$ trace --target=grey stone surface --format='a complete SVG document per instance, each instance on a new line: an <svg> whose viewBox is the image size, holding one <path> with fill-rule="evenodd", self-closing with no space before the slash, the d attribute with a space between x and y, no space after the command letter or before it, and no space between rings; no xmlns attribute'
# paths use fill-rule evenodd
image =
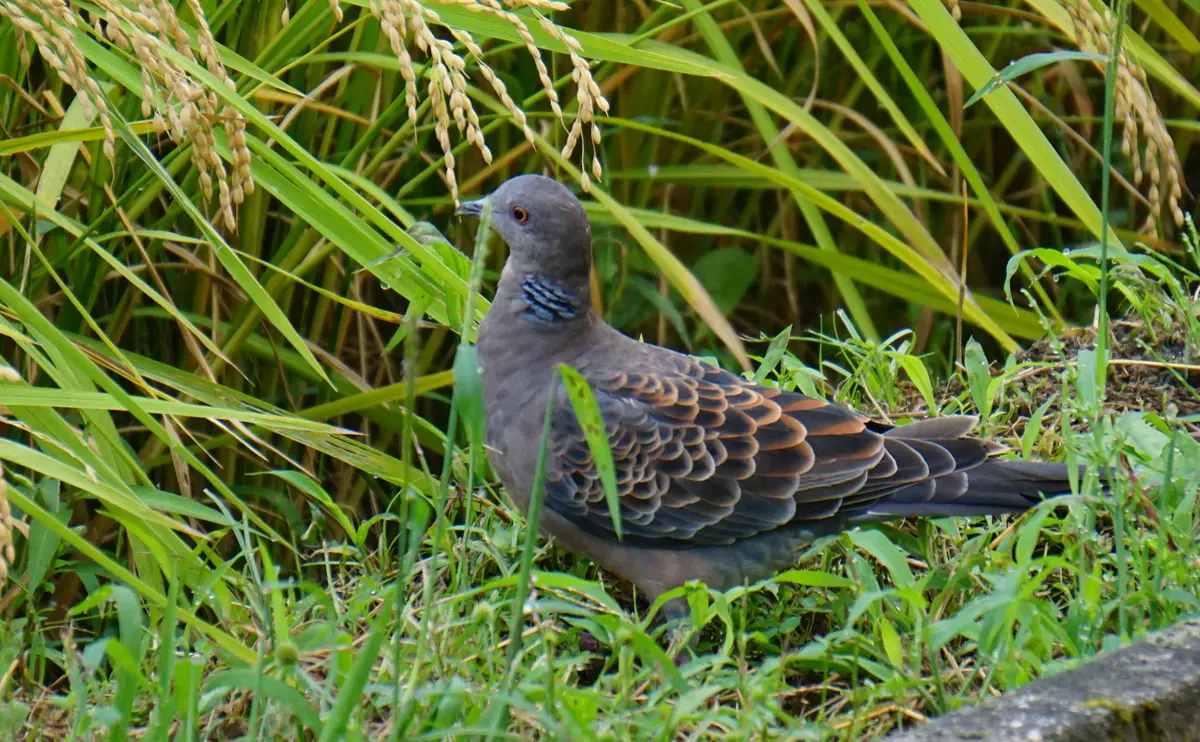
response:
<svg viewBox="0 0 1200 742"><path fill-rule="evenodd" d="M1200 619L1191 619L1145 637L1135 643L1073 669L1033 682L1004 696L940 717L913 729L888 735L885 742L1161 742L1200 742Z"/></svg>

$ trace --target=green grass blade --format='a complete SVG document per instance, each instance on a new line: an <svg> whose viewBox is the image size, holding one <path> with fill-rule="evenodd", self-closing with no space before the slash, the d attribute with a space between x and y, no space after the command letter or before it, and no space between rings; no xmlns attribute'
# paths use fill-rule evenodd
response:
<svg viewBox="0 0 1200 742"><path fill-rule="evenodd" d="M777 167L787 175L797 178L799 169L786 142L781 139L781 133L764 106L752 97L743 93L743 100L760 135L769 148ZM699 0L684 0L684 7L697 15L694 21L717 58L721 63L745 76L738 56L710 13L700 11L702 7ZM856 325L871 338L878 338L879 334L861 296L848 275L835 273L834 278L842 298ZM802 193L793 190L792 195L815 237L818 247L836 253L837 247L822 215Z"/></svg>
<svg viewBox="0 0 1200 742"><path fill-rule="evenodd" d="M997 232L1012 255L1018 254L1021 248L1003 216L1001 211L974 162L965 149L931 95L865 0L858 0L858 6L911 93L915 98L957 165ZM1044 311L1061 324L1062 318L1043 286L1034 279L1032 268L1026 267L1023 272L1040 300ZM957 198L956 194L947 194L952 198Z"/></svg>
<svg viewBox="0 0 1200 742"><path fill-rule="evenodd" d="M11 488L6 493L11 503L55 533L60 539L110 573L113 577L130 586L152 605L160 608L165 605L166 597L154 589L87 540L19 492ZM255 659L255 653L228 633L199 618L193 612L180 609L179 616L182 621L205 635L239 661L249 663Z"/></svg>
<svg viewBox="0 0 1200 742"><path fill-rule="evenodd" d="M1014 94L1006 88L998 88L984 99L1017 144L1067 206L1077 215L1091 233L1099 239L1102 231L1100 211L1070 167L1064 161ZM938 0L913 0L912 4L928 27L931 34L973 87L980 90L998 73Z"/></svg>
<svg viewBox="0 0 1200 742"><path fill-rule="evenodd" d="M950 277L937 270L932 264L886 230L856 214L842 203L817 190L807 183L791 177L780 171L710 143L630 120L619 120L622 125L632 129L639 129L680 141L721 158L747 171L751 171L790 190L798 191L819 207L858 229L898 258L926 281L928 286L956 305L958 300L957 277ZM983 328L1010 350L1018 347L1014 340L989 316L980 309L977 301L972 299L965 302L964 311L967 320ZM631 214L630 220L636 221Z"/></svg>
<svg viewBox="0 0 1200 742"><path fill-rule="evenodd" d="M154 173L205 236L214 254L237 284L246 292L251 302L284 337L322 379L331 384L323 369L291 323L271 296L267 293L226 242L167 171L122 119L114 115L114 125L123 140L146 166Z"/></svg>
<svg viewBox="0 0 1200 742"><path fill-rule="evenodd" d="M1126 29L1125 50L1144 66L1149 76L1156 78L1171 89L1194 108L1200 108L1200 91L1193 84L1194 78L1185 77L1179 70L1132 29ZM1025 0L1025 2L1046 18L1074 43L1080 43L1075 34L1075 27L1065 6L1057 0Z"/></svg>
<svg viewBox="0 0 1200 742"><path fill-rule="evenodd" d="M620 499L616 487L615 466L603 417L591 386L583 375L568 365L560 364L559 369L569 398L592 456L594 466L601 480L617 540L623 540Z"/></svg>
<svg viewBox="0 0 1200 742"><path fill-rule="evenodd" d="M995 76L984 85L980 87L962 104L965 110L997 88L1012 82L1024 75L1046 66L1066 61L1086 60L1093 61L1104 61L1106 57L1094 53L1074 51L1059 51L1030 54L1013 61L997 72Z"/></svg>

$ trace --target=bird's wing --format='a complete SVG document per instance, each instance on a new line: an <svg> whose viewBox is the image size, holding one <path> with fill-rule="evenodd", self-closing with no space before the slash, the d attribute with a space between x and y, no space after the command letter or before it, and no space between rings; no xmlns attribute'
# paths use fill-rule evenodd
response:
<svg viewBox="0 0 1200 742"><path fill-rule="evenodd" d="M726 544L789 524L843 523L868 514L871 503L881 500L919 503L951 500L966 491L965 470L984 462L994 450L988 443L963 437L974 425L974 418L941 418L894 428L876 423L848 409L796 393L763 386L686 356L672 353L651 368L635 372L617 366L584 368L602 413L614 459L623 530L627 541L666 548ZM552 424L551 454L546 483L547 506L578 526L598 535L615 537L611 516L590 450L570 404L562 396Z"/></svg>

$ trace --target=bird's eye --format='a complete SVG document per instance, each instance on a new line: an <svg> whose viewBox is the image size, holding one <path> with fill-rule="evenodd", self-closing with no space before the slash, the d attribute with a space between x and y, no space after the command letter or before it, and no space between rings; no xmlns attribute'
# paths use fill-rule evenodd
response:
<svg viewBox="0 0 1200 742"><path fill-rule="evenodd" d="M511 211L513 218L519 223L523 224L527 222L529 218L529 214L526 209L520 206L514 206Z"/></svg>

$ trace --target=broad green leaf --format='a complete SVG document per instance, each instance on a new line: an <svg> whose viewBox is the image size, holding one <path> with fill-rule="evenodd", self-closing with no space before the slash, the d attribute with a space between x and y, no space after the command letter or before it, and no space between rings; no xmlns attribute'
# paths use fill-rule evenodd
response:
<svg viewBox="0 0 1200 742"><path fill-rule="evenodd" d="M887 569L893 583L902 588L910 588L916 583L902 550L887 537L882 531L871 529L856 529L847 532L850 539L855 545L868 553Z"/></svg>
<svg viewBox="0 0 1200 742"><path fill-rule="evenodd" d="M471 443L481 445L485 419L483 388L479 367L478 355L476 346L463 343L457 350L453 364L454 390L460 417L468 433L468 438Z"/></svg>
<svg viewBox="0 0 1200 742"><path fill-rule="evenodd" d="M75 162L81 143L77 140L66 139L51 146L50 151L42 165L36 193L41 204L50 210L54 210L57 205ZM73 130L87 126L95 115L95 110L90 106L85 106L84 98L76 97L60 123L59 130Z"/></svg>
<svg viewBox="0 0 1200 742"><path fill-rule="evenodd" d="M1029 565L1033 557L1035 549L1040 542L1045 521L1053 512L1053 507L1043 507L1035 509L1032 515L1021 524L1018 533L1016 550L1014 556L1017 565Z"/></svg>
<svg viewBox="0 0 1200 742"><path fill-rule="evenodd" d="M43 580L62 540L54 532L35 519L29 526L26 555L26 584L32 596L36 596L38 592L44 587ZM71 514L60 496L62 482L51 478L43 478L34 489L32 494L43 502L47 516L56 518L64 528L69 524Z"/></svg>
<svg viewBox="0 0 1200 742"><path fill-rule="evenodd" d="M692 267L692 272L708 291L718 309L725 315L731 314L757 279L758 266L755 255L730 246L708 251L701 256Z"/></svg>
<svg viewBox="0 0 1200 742"><path fill-rule="evenodd" d="M792 325L788 325L771 340L761 362L755 372L753 378L756 383L761 383L773 372L786 352L791 338Z"/></svg>
<svg viewBox="0 0 1200 742"><path fill-rule="evenodd" d="M1085 284L1091 292L1096 293L1099 287L1100 271L1097 266L1078 262L1068 253L1050 248L1037 248L1019 253L1008 260L1006 268L1005 292L1011 302L1012 298L1010 284L1010 280L1021 264L1031 258L1036 258L1049 266L1065 269L1065 274Z"/></svg>
<svg viewBox="0 0 1200 742"><path fill-rule="evenodd" d="M906 372L910 380L920 393L927 406L931 409L936 409L937 405L934 396L932 380L927 368L921 358L905 353L895 353L894 356Z"/></svg>
<svg viewBox="0 0 1200 742"><path fill-rule="evenodd" d="M966 344L964 352L964 363L966 367L968 387L981 419L986 421L990 418L993 400L991 393L991 369L982 346L972 337Z"/></svg>
<svg viewBox="0 0 1200 742"><path fill-rule="evenodd" d="M539 587L543 589L561 590L578 596L582 596L592 603L589 607L595 610L616 615L622 613L623 607L605 591L600 583L590 579L585 579L568 573L533 570L533 574ZM493 591L515 587L519 575L509 575L495 578L465 592L448 598L451 601L473 601Z"/></svg>
<svg viewBox="0 0 1200 742"><path fill-rule="evenodd" d="M770 579L776 582L812 587L848 589L856 586L853 581L845 577L815 570L801 570L797 569L781 572Z"/></svg>
<svg viewBox="0 0 1200 742"><path fill-rule="evenodd" d="M689 685L684 679L675 663L657 643L643 632L635 630L631 632L632 645L636 653L646 665L655 667L656 671L661 672L673 688L676 693L682 693L690 689Z"/></svg>
<svg viewBox="0 0 1200 742"><path fill-rule="evenodd" d="M248 668L217 671L211 674L204 681L204 694L216 694L226 690L231 691L253 692L275 700L286 709L305 727L315 733L322 729L322 719L304 693L278 678L266 674L263 668ZM390 611L380 610L381 616L390 616Z"/></svg>
<svg viewBox="0 0 1200 742"><path fill-rule="evenodd" d="M899 669L904 667L904 661L903 650L900 637L893 623L884 617L878 624L881 640L887 657L893 668Z"/></svg>
<svg viewBox="0 0 1200 742"><path fill-rule="evenodd" d="M1058 399L1058 394L1051 394L1046 399L1031 415L1020 438L1021 452L1022 458L1031 458L1033 446L1042 432L1042 423L1048 410Z"/></svg>
<svg viewBox="0 0 1200 742"><path fill-rule="evenodd" d="M1121 432L1123 438L1139 453L1149 461L1159 461L1163 460L1165 450L1170 441L1167 436L1147 420L1145 412L1126 412L1119 417L1116 422L1116 429Z"/></svg>

